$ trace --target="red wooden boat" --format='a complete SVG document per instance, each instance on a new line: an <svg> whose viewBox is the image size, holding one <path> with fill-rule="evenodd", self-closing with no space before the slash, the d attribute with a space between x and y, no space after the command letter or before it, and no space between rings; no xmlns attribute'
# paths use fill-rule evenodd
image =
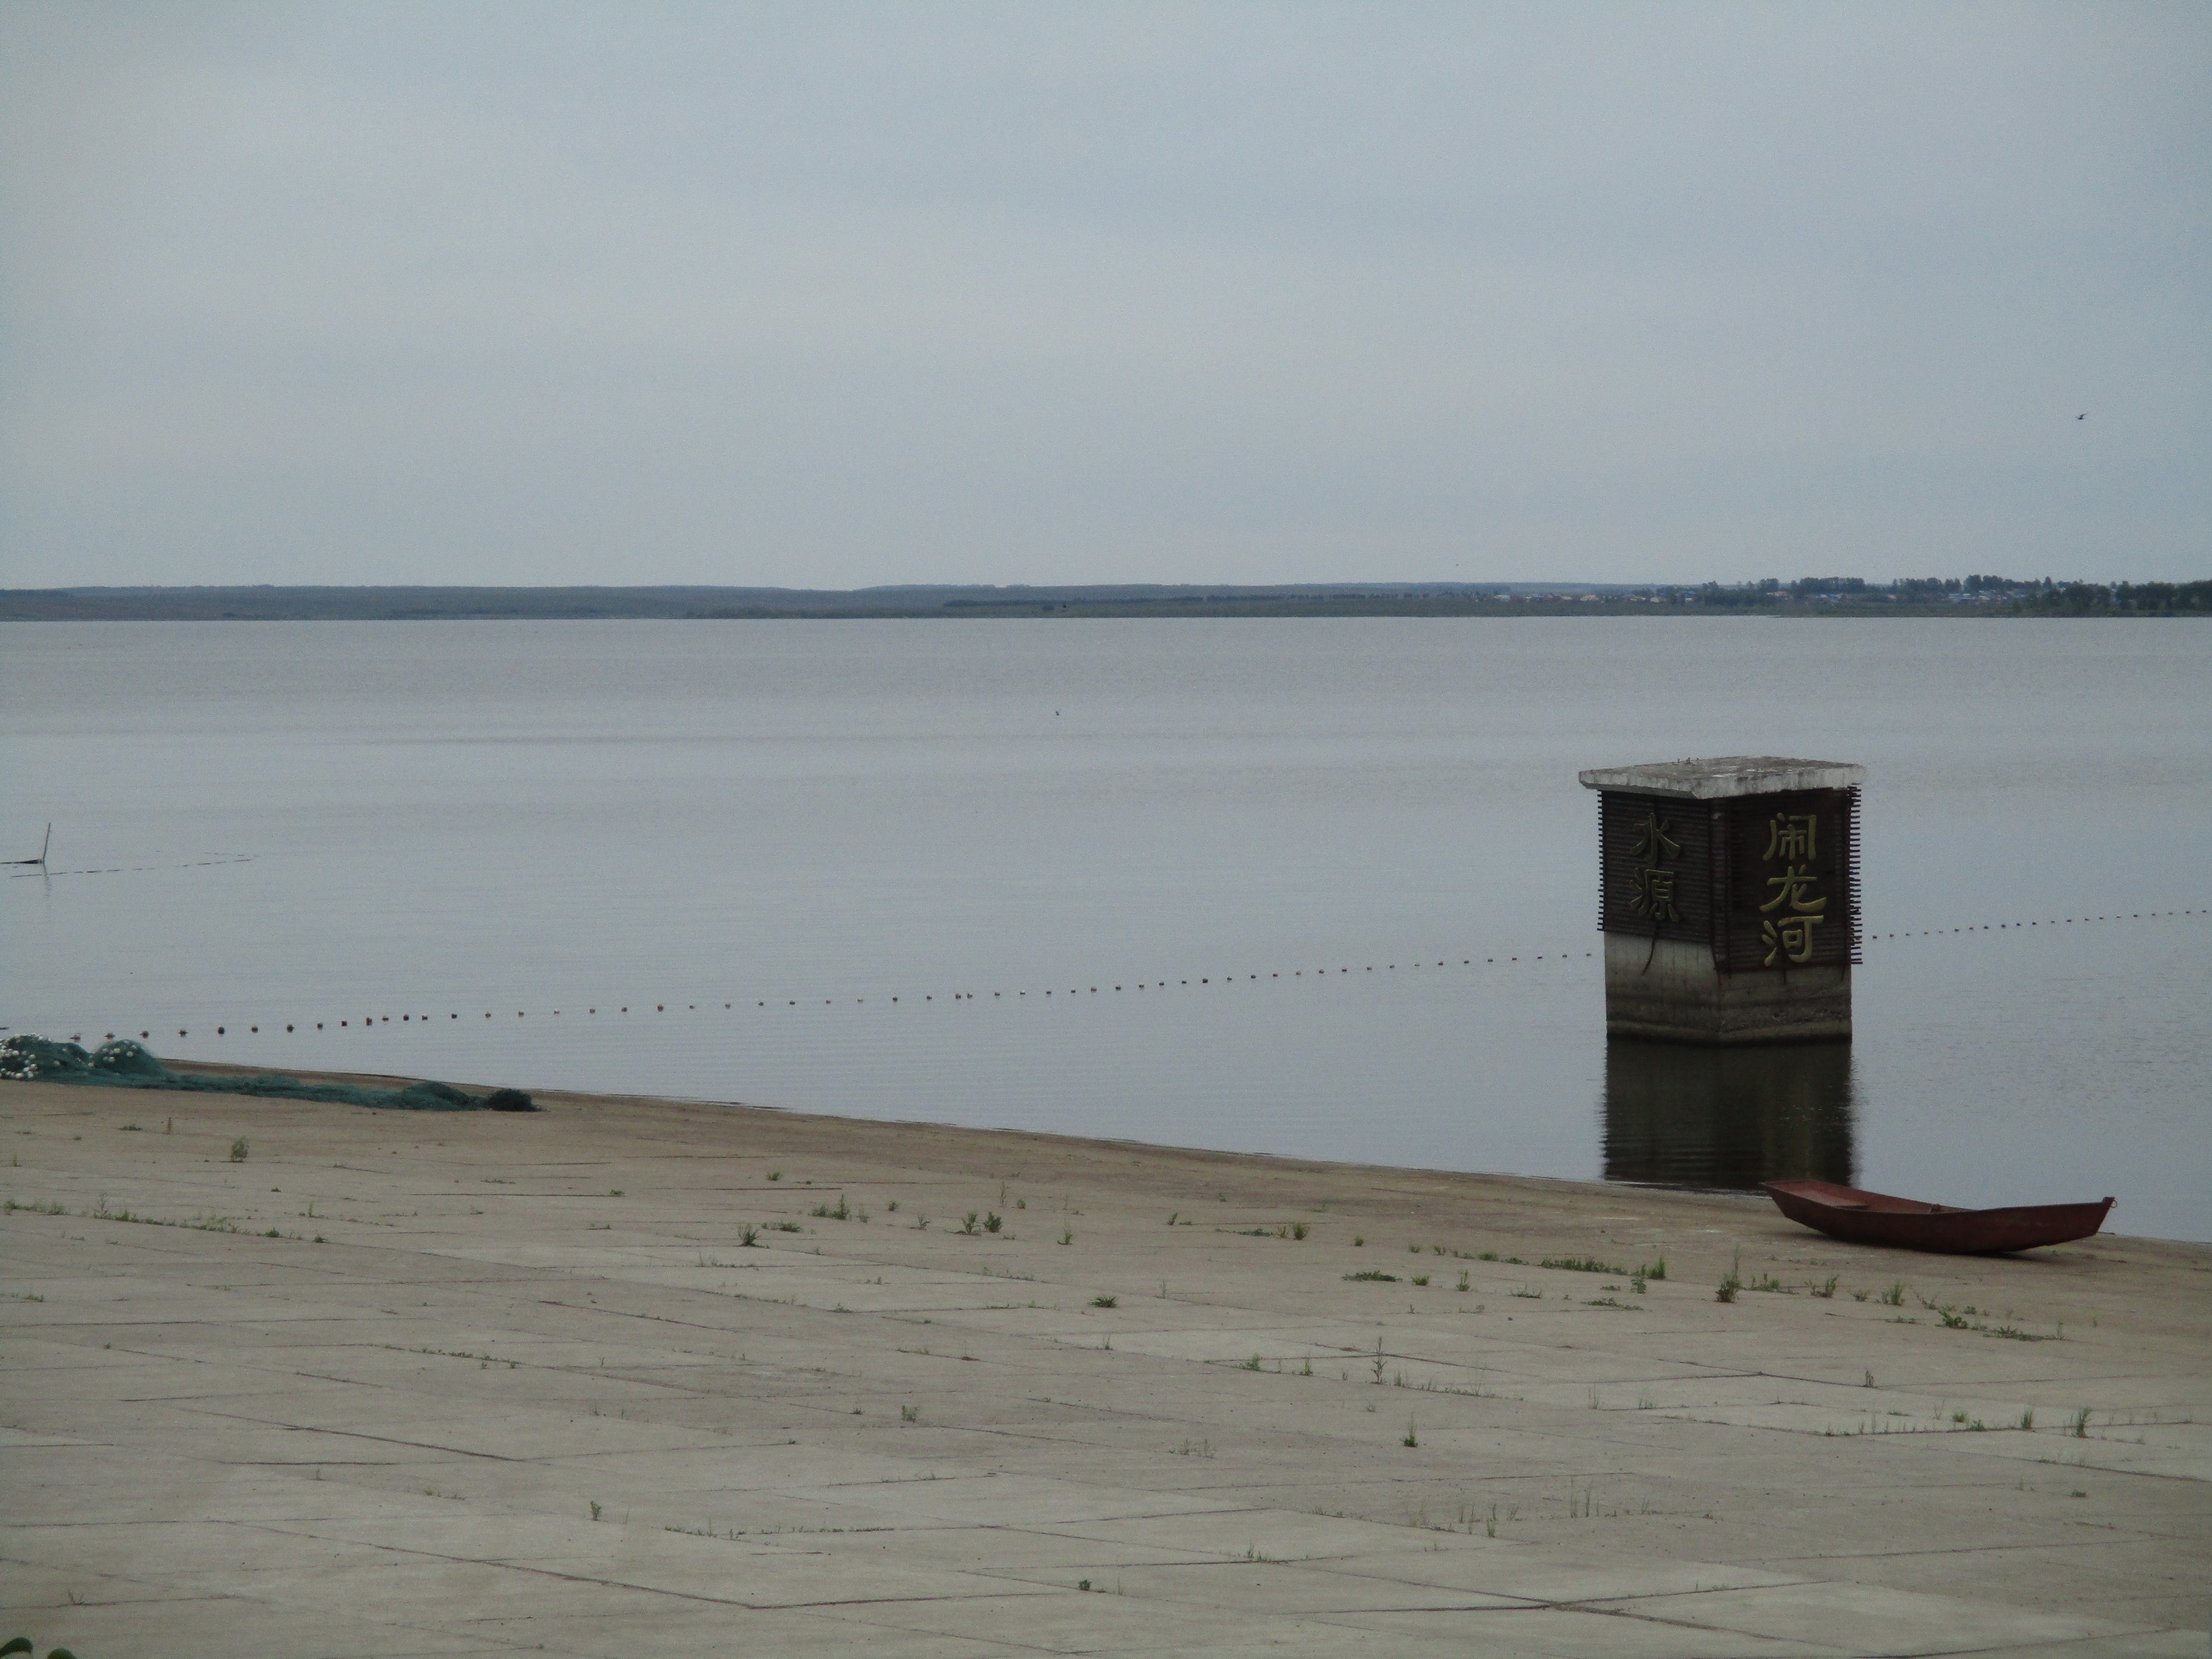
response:
<svg viewBox="0 0 2212 1659"><path fill-rule="evenodd" d="M2095 1202L1984 1209L1966 1209L1893 1196L1820 1181L1802 1180L1761 1182L1785 1217L1847 1242L1953 1254L2007 1253L2075 1241L2097 1234L2116 1200L2110 1196Z"/></svg>

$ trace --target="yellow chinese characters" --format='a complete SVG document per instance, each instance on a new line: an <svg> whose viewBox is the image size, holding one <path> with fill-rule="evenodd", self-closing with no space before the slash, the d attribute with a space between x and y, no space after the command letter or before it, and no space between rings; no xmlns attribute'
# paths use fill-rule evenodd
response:
<svg viewBox="0 0 2212 1659"><path fill-rule="evenodd" d="M1681 921L1675 902L1676 873L1663 866L1680 854L1680 846L1669 834L1670 823L1649 811L1637 827L1629 850L1632 857L1643 862L1631 873L1631 908L1656 922Z"/></svg>
<svg viewBox="0 0 2212 1659"><path fill-rule="evenodd" d="M1777 859L1809 860L1817 855L1817 815L1811 813L1775 815L1769 823L1770 840L1762 859L1770 862Z"/></svg>
<svg viewBox="0 0 2212 1659"><path fill-rule="evenodd" d="M1768 948L1764 964L1771 968L1784 959L1800 964L1809 961L1814 952L1816 927L1824 921L1827 898L1814 892L1817 877L1810 866L1817 848L1817 817L1815 814L1776 814L1770 821L1765 860L1784 860L1782 874L1767 877L1766 884L1774 895L1759 908L1762 915L1761 940Z"/></svg>
<svg viewBox="0 0 2212 1659"><path fill-rule="evenodd" d="M1678 921L1681 920L1675 903L1675 872L1658 867L1644 866L1634 871L1630 901L1632 908L1656 921Z"/></svg>

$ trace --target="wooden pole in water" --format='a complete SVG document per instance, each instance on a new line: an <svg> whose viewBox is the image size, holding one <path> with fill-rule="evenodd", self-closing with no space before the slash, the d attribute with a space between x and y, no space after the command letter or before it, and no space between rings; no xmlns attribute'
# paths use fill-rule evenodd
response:
<svg viewBox="0 0 2212 1659"><path fill-rule="evenodd" d="M46 863L47 854L50 848L52 826L50 822L46 826L40 853L35 858L3 861L9 866L33 866L44 868Z"/></svg>

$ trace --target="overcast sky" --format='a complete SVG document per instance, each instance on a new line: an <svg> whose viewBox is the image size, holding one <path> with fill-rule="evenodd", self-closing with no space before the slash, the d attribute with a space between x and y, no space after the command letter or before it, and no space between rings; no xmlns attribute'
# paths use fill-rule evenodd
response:
<svg viewBox="0 0 2212 1659"><path fill-rule="evenodd" d="M2207 577L2212 512L2211 8L2202 4L130 4L1 0L0 586L217 582L702 582L843 586L901 581L1724 580L1819 573Z"/></svg>

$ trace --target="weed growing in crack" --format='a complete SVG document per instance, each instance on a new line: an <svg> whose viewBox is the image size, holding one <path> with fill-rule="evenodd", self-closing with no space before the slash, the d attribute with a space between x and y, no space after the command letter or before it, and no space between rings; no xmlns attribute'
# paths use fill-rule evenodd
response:
<svg viewBox="0 0 2212 1659"><path fill-rule="evenodd" d="M1740 1251L1732 1260L1731 1268L1720 1282L1716 1291L1715 1301L1724 1304L1732 1304L1744 1286L1740 1270Z"/></svg>

